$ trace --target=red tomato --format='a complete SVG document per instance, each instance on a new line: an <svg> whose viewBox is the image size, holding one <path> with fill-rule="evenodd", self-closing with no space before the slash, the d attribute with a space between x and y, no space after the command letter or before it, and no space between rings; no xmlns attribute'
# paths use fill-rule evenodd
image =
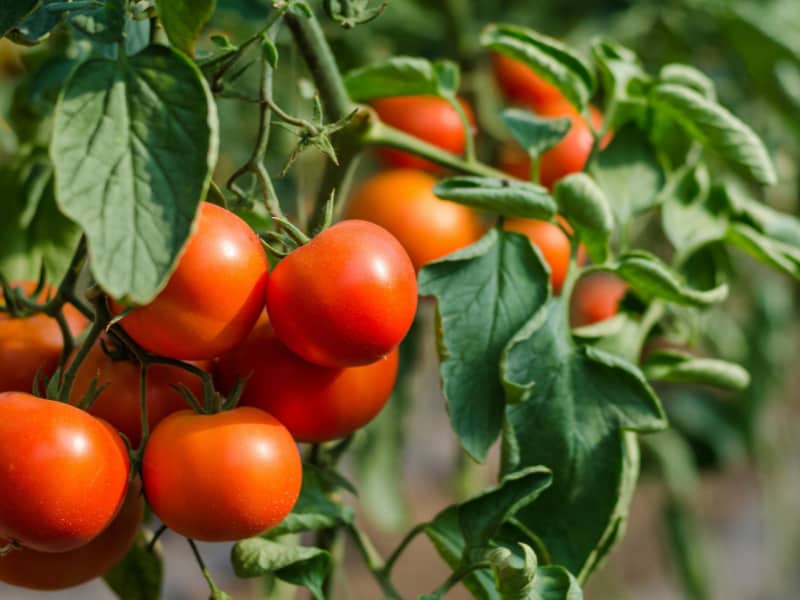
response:
<svg viewBox="0 0 800 600"><path fill-rule="evenodd" d="M484 229L476 213L468 207L437 198L432 192L437 180L425 172L407 169L399 169L382 172L363 183L353 196L347 210L347 218L367 220L383 227L396 237L407 251L416 269L420 269L423 265L471 244L481 237Z"/></svg>
<svg viewBox="0 0 800 600"><path fill-rule="evenodd" d="M515 144L508 143L501 145L498 160L498 167L506 173L518 179L525 181L530 181L532 173L530 156L522 148Z"/></svg>
<svg viewBox="0 0 800 600"><path fill-rule="evenodd" d="M266 283L268 275L266 259L258 237L246 223L234 214L218 206L204 202L200 208L196 226L167 285L151 303L135 309L123 318L121 325L134 340L148 351L182 360L208 360L233 348L245 338L254 325L263 308ZM124 308L115 302L113 308L118 314Z"/></svg>
<svg viewBox="0 0 800 600"><path fill-rule="evenodd" d="M371 104L382 121L389 125L456 155L462 155L466 146L466 133L457 112L448 101L436 96L419 95L385 98L374 100ZM389 166L405 168L412 168L436 171L443 170L440 166L417 156L397 150L382 147L378 153ZM460 100L470 123L474 125L474 117L470 106L465 101Z"/></svg>
<svg viewBox="0 0 800 600"><path fill-rule="evenodd" d="M63 552L83 546L101 533L115 516L121 505L127 489L129 466L127 450L119 435L106 423L68 404L42 399L20 392L0 393L0 538L15 541L26 547L43 552Z"/></svg>
<svg viewBox="0 0 800 600"><path fill-rule="evenodd" d="M538 108L550 102L564 99L558 88L548 82L521 61L499 53L492 53L491 59L495 80L507 98L513 101L532 105L533 107Z"/></svg>
<svg viewBox="0 0 800 600"><path fill-rule="evenodd" d="M584 326L608 319L617 314L618 310L618 305L624 296L628 288L627 284L619 277L610 273L598 272L589 274L578 281L573 292L571 303L571 320L573 326Z"/></svg>
<svg viewBox="0 0 800 600"><path fill-rule="evenodd" d="M189 538L205 541L233 541L257 535L276 525L288 515L298 498L302 479L302 466L299 452L288 430L268 413L251 407L241 407L222 413L207 415L186 411L176 412L166 418L156 427L145 449L142 470L145 494L154 512L169 528Z"/></svg>
<svg viewBox="0 0 800 600"><path fill-rule="evenodd" d="M131 484L121 509L109 526L88 544L67 552L51 553L22 548L0 557L0 581L20 587L38 590L59 590L79 585L102 575L120 562L133 545L144 514L144 500L141 494L141 487L137 480L136 484Z"/></svg>
<svg viewBox="0 0 800 600"><path fill-rule="evenodd" d="M232 389L238 376L242 378L250 375L241 398L241 403L267 411L285 425L294 438L299 442L319 443L347 436L373 419L380 411L389 398L397 376L398 354L397 349L372 364L360 367L338 368L324 367L307 362L290 351L277 338L269 322L265 319L256 326L246 342L230 353L220 358L217 369L222 389L228 392Z"/></svg>
<svg viewBox="0 0 800 600"><path fill-rule="evenodd" d="M376 361L397 346L406 334L414 318L417 302L416 276L412 262L399 242L383 228L365 221L347 220L334 225L291 253L275 267L269 281L267 293L267 306L270 320L279 339L302 358L319 365L337 367L365 365Z"/></svg>
<svg viewBox="0 0 800 600"><path fill-rule="evenodd" d="M97 386L106 386L96 399L89 412L97 417L102 418L127 437L134 448L138 448L141 441L141 427L139 382L141 369L138 363L126 359L114 360L106 353L98 341L91 349L79 369L71 391L70 400L71 404L78 404L88 390L94 377L98 377ZM186 401L171 385L185 384L198 400L202 398L202 384L199 378L185 370L174 366L156 364L149 367L147 377L147 390L148 420L151 432L155 425L171 413L187 408ZM206 367L205 363L196 363L201 369Z"/></svg>
<svg viewBox="0 0 800 600"><path fill-rule="evenodd" d="M63 340L60 329L56 320L44 314L40 314L25 318L13 319L6 313L0 313L0 391L31 391L37 370L41 369L43 376L51 377L58 364L63 345ZM64 316L74 336L80 333L87 324L87 319L71 305L65 305ZM37 286L34 282L13 282L12 285L22 287L26 295L32 293ZM43 302L55 294L53 287L47 287L36 301ZM0 302L4 301L2 291L0 291Z"/></svg>

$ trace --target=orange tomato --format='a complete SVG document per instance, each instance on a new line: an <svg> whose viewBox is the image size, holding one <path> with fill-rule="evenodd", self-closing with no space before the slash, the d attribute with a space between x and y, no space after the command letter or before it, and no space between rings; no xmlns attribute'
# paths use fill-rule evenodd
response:
<svg viewBox="0 0 800 600"><path fill-rule="evenodd" d="M599 322L610 318L618 313L618 305L624 296L628 288L627 283L614 274L602 272L588 274L577 282L571 299L571 319L573 326L583 326Z"/></svg>
<svg viewBox="0 0 800 600"><path fill-rule="evenodd" d="M530 104L536 108L555 100L561 100L563 96L558 88L548 82L521 61L500 53L492 53L491 58L494 76L498 85L508 99L519 103Z"/></svg>

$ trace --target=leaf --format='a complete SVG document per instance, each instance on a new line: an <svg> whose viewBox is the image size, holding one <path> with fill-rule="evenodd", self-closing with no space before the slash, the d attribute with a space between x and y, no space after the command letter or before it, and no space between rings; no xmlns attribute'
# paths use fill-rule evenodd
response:
<svg viewBox="0 0 800 600"><path fill-rule="evenodd" d="M474 244L424 267L418 276L419 294L435 296L437 303L437 337L441 362L440 372L451 423L465 450L476 459L483 460L502 427L504 408L503 394L498 363L506 343L545 301L549 288L549 271L538 252L525 236L504 232L495 228Z"/></svg>
<svg viewBox="0 0 800 600"><path fill-rule="evenodd" d="M355 69L344 75L345 85L350 96L355 102L363 102L384 97L422 95L433 95L446 96L454 94L458 84L458 66L448 61L431 62L421 58L405 56L396 56L382 62Z"/></svg>
<svg viewBox="0 0 800 600"><path fill-rule="evenodd" d="M579 600L583 598L581 589L574 577L565 568L550 566L539 567L535 552L527 544L520 544L524 557L517 556L506 548L499 548L491 552L487 557L492 564L498 592L502 600Z"/></svg>
<svg viewBox="0 0 800 600"><path fill-rule="evenodd" d="M615 133L609 145L597 155L590 165L590 172L598 185L604 192L617 218L617 223L626 223L635 215L646 211L655 206L658 200L658 193L664 185L665 177L652 146L643 132L634 124L628 124Z"/></svg>
<svg viewBox="0 0 800 600"><path fill-rule="evenodd" d="M238 541L232 548L231 561L236 575L243 578L259 577L271 573L280 579L296 585L300 585L309 589L317 600L324 600L323 585L331 566L330 555L327 551L313 547L286 545L258 537Z"/></svg>
<svg viewBox="0 0 800 600"><path fill-rule="evenodd" d="M744 170L756 181L763 184L775 184L777 177L771 159L762 141L751 128L720 105L708 99L693 89L671 83L661 83L653 88L650 98L655 107L666 112L694 138L702 144L717 152L721 157Z"/></svg>
<svg viewBox="0 0 800 600"><path fill-rule="evenodd" d="M508 108L501 113L501 118L517 143L533 157L537 157L560 142L568 132L571 126L571 120L567 118L543 118L536 115L527 110L516 108Z"/></svg>
<svg viewBox="0 0 800 600"><path fill-rule="evenodd" d="M100 8L78 11L70 14L69 21L75 28L96 42L110 44L117 43L123 40L123 34L125 27L127 4L126 0L102 0Z"/></svg>
<svg viewBox="0 0 800 600"><path fill-rule="evenodd" d="M8 0L0 3L0 37L4 36L36 8L40 0Z"/></svg>
<svg viewBox="0 0 800 600"><path fill-rule="evenodd" d="M156 549L148 550L147 546L152 537L152 533L146 532L146 535L141 533L137 536L136 542L120 563L105 573L103 577L107 584L120 600L149 600L160 597L163 584L163 562L160 554Z"/></svg>
<svg viewBox="0 0 800 600"><path fill-rule="evenodd" d="M480 38L482 46L512 57L524 63L544 79L558 88L569 102L581 111L586 107L596 86L592 70L585 60L570 48L558 41L526 28L509 25L491 25L485 27Z"/></svg>
<svg viewBox="0 0 800 600"><path fill-rule="evenodd" d="M800 220L794 215L776 210L765 204L751 197L745 192L729 184L723 188L726 199L737 220L752 226L762 233L777 241L782 242L791 246L800 247Z"/></svg>
<svg viewBox="0 0 800 600"><path fill-rule="evenodd" d="M587 173L573 173L558 181L553 192L560 211L574 228L585 245L590 258L595 262L602 263L607 259L609 251L609 241L614 225L614 216L607 197Z"/></svg>
<svg viewBox="0 0 800 600"><path fill-rule="evenodd" d="M633 120L643 126L647 117L648 108L646 98L647 91L651 83L651 78L643 69L635 53L626 47L609 40L600 40L592 46L592 55L599 68L607 97L603 131L621 130L623 125Z"/></svg>
<svg viewBox="0 0 800 600"><path fill-rule="evenodd" d="M662 67L659 73L659 79L661 82L677 84L694 90L712 101L716 101L716 92L714 83L712 79L696 68L690 65L675 63L670 63Z"/></svg>
<svg viewBox="0 0 800 600"><path fill-rule="evenodd" d="M458 176L439 181L434 188L434 193L441 198L483 210L494 212L505 216L534 218L548 220L552 218L556 211L556 203L545 188L536 184L507 179L471 176Z"/></svg>
<svg viewBox="0 0 800 600"><path fill-rule="evenodd" d="M692 355L675 351L659 351L649 354L642 368L649 379L669 382L684 383L706 384L733 390L742 390L748 387L750 381L750 377L747 371L737 364L718 359L696 357Z"/></svg>
<svg viewBox="0 0 800 600"><path fill-rule="evenodd" d="M726 240L760 261L789 275L800 280L800 249L775 240L760 233L752 227L743 223L733 222L726 232Z"/></svg>
<svg viewBox="0 0 800 600"><path fill-rule="evenodd" d="M536 500L517 514L517 519L543 542L552 563L563 565L582 581L587 577L620 534L638 471L638 455L634 436L625 432L648 432L663 429L667 422L659 402L640 370L631 363L590 346L574 345L562 300L551 300L509 343L503 361L502 377L511 388L531 389L526 401L510 405L507 410L512 432L519 444L520 468L540 464L551 468L554 483Z"/></svg>
<svg viewBox="0 0 800 600"><path fill-rule="evenodd" d="M194 56L194 47L200 32L204 25L213 15L215 8L215 0L156 0L157 9L167 35L171 44L189 56Z"/></svg>
<svg viewBox="0 0 800 600"><path fill-rule="evenodd" d="M122 63L103 59L91 59L78 66L60 96L56 111L51 156L55 169L57 202L63 213L82 227L87 236L93 276L110 295L144 305L162 289L193 227L195 215L208 186L217 153L217 119L214 101L200 72L188 59L168 48L153 46Z"/></svg>

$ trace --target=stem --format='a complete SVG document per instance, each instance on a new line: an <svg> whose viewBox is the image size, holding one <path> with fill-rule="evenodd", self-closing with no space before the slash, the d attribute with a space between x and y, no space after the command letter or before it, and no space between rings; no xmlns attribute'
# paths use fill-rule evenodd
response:
<svg viewBox="0 0 800 600"><path fill-rule="evenodd" d="M448 97L447 100L457 113L463 129L465 133L465 145L464 158L467 163L471 164L476 162L475 146L474 139L472 132L472 127L463 106L456 97Z"/></svg>
<svg viewBox="0 0 800 600"><path fill-rule="evenodd" d="M482 561L461 567L452 573L431 595L434 598L440 598L463 579L475 571L492 567L488 561Z"/></svg>
<svg viewBox="0 0 800 600"><path fill-rule="evenodd" d="M368 569L382 589L385 600L401 600L401 596L390 580L390 575L382 559L365 533L359 528L353 524L347 527L348 532L363 558Z"/></svg>
<svg viewBox="0 0 800 600"><path fill-rule="evenodd" d="M149 552L153 552L156 544L162 535L167 531L168 527L165 525L161 525L157 531L154 534L152 538L146 546L146 550Z"/></svg>
<svg viewBox="0 0 800 600"><path fill-rule="evenodd" d="M188 538L186 539L190 546L203 575L207 582L212 595L220 594L221 590L216 585L210 573L203 560L195 543L192 539Z"/></svg>
<svg viewBox="0 0 800 600"><path fill-rule="evenodd" d="M62 402L69 402L72 387L76 378L78 370L94 344L100 336L110 320L110 316L106 304L105 297L102 293L98 293L93 300L95 308L95 318L84 340L69 365L63 376L57 399Z"/></svg>
<svg viewBox="0 0 800 600"><path fill-rule="evenodd" d="M386 561L382 570L384 576L388 576L393 569L395 564L401 555L412 541L420 534L424 532L428 524L424 522L416 525L410 530L406 534L395 549L390 555Z"/></svg>
<svg viewBox="0 0 800 600"><path fill-rule="evenodd" d="M139 384L140 406L141 439L140 444L136 451L137 458L142 458L144 449L149 438L149 422L147 398L147 378L149 365L145 363L140 365L140 379Z"/></svg>

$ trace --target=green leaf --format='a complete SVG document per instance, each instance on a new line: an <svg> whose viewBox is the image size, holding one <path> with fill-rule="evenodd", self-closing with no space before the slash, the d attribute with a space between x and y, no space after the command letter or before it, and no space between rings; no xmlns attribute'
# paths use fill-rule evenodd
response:
<svg viewBox="0 0 800 600"><path fill-rule="evenodd" d="M762 141L751 128L723 107L692 89L672 83L661 83L653 88L650 98L655 107L667 113L700 143L718 153L721 157L747 172L753 179L762 184L773 184L778 180L770 157Z"/></svg>
<svg viewBox="0 0 800 600"><path fill-rule="evenodd" d="M560 211L573 227L585 245L590 258L595 262L602 263L608 258L610 237L614 226L614 215L606 195L590 176L585 173L573 173L558 181L554 190L554 195Z"/></svg>
<svg viewBox="0 0 800 600"><path fill-rule="evenodd" d="M794 215L776 210L765 204L751 197L745 192L731 185L723 188L724 193L731 209L735 213L736 219L754 227L760 232L778 241L791 246L800 247L800 220Z"/></svg>
<svg viewBox="0 0 800 600"><path fill-rule="evenodd" d="M112 44L122 41L125 27L127 4L126 0L102 0L102 7L84 11L78 11L70 15L69 21L73 26L96 42Z"/></svg>
<svg viewBox="0 0 800 600"><path fill-rule="evenodd" d="M345 85L350 96L357 103L385 97L422 95L452 96L458 87L458 68L456 64L448 61L431 62L421 58L405 56L395 56L385 61L356 69L349 72L344 76Z"/></svg>
<svg viewBox="0 0 800 600"><path fill-rule="evenodd" d="M549 270L543 263L541 256L526 237L501 231L495 228L474 244L426 266L420 271L418 282L420 294L435 296L437 301L437 336L441 361L440 372L451 423L463 446L475 458L482 461L501 430L504 411L503 391L498 364L506 343L538 309L546 299L549 288Z"/></svg>
<svg viewBox="0 0 800 600"><path fill-rule="evenodd" d="M616 132L610 144L591 163L590 172L608 199L619 223L626 223L635 215L646 211L655 206L658 200L658 194L664 185L665 177L654 150L643 132L634 124L629 124Z"/></svg>
<svg viewBox="0 0 800 600"><path fill-rule="evenodd" d="M569 102L581 111L586 107L596 86L592 70L583 57L559 41L526 28L509 25L497 25L491 24L483 30L480 40L483 46L500 53L508 55L524 63L544 79L558 88Z"/></svg>
<svg viewBox="0 0 800 600"><path fill-rule="evenodd" d="M500 179L472 176L458 176L439 181L434 188L434 193L441 198L483 210L494 212L505 216L520 217L548 220L553 217L557 209L556 203L545 188L536 184L508 179Z"/></svg>
<svg viewBox="0 0 800 600"><path fill-rule="evenodd" d="M635 53L626 47L609 40L600 40L593 45L592 54L599 68L606 94L606 107L603 130L621 130L624 124L632 120L643 126L646 120L648 110L646 95L652 79L643 69Z"/></svg>
<svg viewBox="0 0 800 600"><path fill-rule="evenodd" d="M727 229L726 240L752 256L758 260L795 278L800 280L800 249L773 239L759 232L752 227L743 223L735 222Z"/></svg>
<svg viewBox="0 0 800 600"><path fill-rule="evenodd" d="M648 355L642 368L649 379L669 382L705 384L736 390L743 390L749 385L750 377L747 371L737 364L718 359L697 357L692 355L675 351L658 351Z"/></svg>
<svg viewBox="0 0 800 600"><path fill-rule="evenodd" d="M662 67L659 73L659 81L666 83L674 83L694 90L712 101L716 101L716 92L714 83L712 79L696 68L690 65L675 63L670 63Z"/></svg>
<svg viewBox="0 0 800 600"><path fill-rule="evenodd" d="M156 0L157 9L167 35L171 44L189 56L194 56L194 47L199 34L204 25L213 15L215 7L215 0Z"/></svg>
<svg viewBox="0 0 800 600"><path fill-rule="evenodd" d="M532 504L518 513L517 519L539 538L547 549L552 563L563 565L582 580L587 577L620 534L638 471L638 450L634 436L627 433L656 431L665 427L666 420L659 402L640 370L631 363L590 346L574 345L562 300L551 300L509 343L504 357L502 376L509 386L530 390L527 400L508 406L508 417L519 446L520 467L542 464L553 472L553 484Z"/></svg>
<svg viewBox="0 0 800 600"><path fill-rule="evenodd" d="M313 547L284 545L264 538L257 537L238 541L232 548L231 559L234 570L237 576L244 578L260 577L270 573L287 582L308 588L317 600L324 600L323 585L331 566L330 555L327 551Z"/></svg>
<svg viewBox="0 0 800 600"><path fill-rule="evenodd" d="M525 544L520 544L523 552L522 557L516 555L506 548L498 548L489 553L487 557L492 564L498 592L502 600L581 600L583 596L580 587L574 577L565 568L550 566L539 567L535 551Z"/></svg>
<svg viewBox="0 0 800 600"><path fill-rule="evenodd" d="M77 68L60 96L56 110L51 156L55 169L57 203L64 214L81 226L87 235L93 275L109 294L141 304L149 302L164 286L193 227L196 211L207 189L217 154L217 119L215 105L208 88L198 69L185 57L168 48L153 46L122 63L99 58L86 61Z"/></svg>
<svg viewBox="0 0 800 600"><path fill-rule="evenodd" d="M501 113L501 118L517 143L533 157L537 157L560 142L568 132L571 126L571 120L567 118L543 118L535 115L529 111L517 108L508 108Z"/></svg>
<svg viewBox="0 0 800 600"><path fill-rule="evenodd" d="M152 537L152 533L146 532L146 534L139 534L134 545L121 562L105 573L103 577L106 583L120 600L150 600L161 597L163 582L163 562L160 554L156 549L148 550L147 546Z"/></svg>
<svg viewBox="0 0 800 600"><path fill-rule="evenodd" d="M8 0L0 3L0 36L4 36L36 8L40 0Z"/></svg>

